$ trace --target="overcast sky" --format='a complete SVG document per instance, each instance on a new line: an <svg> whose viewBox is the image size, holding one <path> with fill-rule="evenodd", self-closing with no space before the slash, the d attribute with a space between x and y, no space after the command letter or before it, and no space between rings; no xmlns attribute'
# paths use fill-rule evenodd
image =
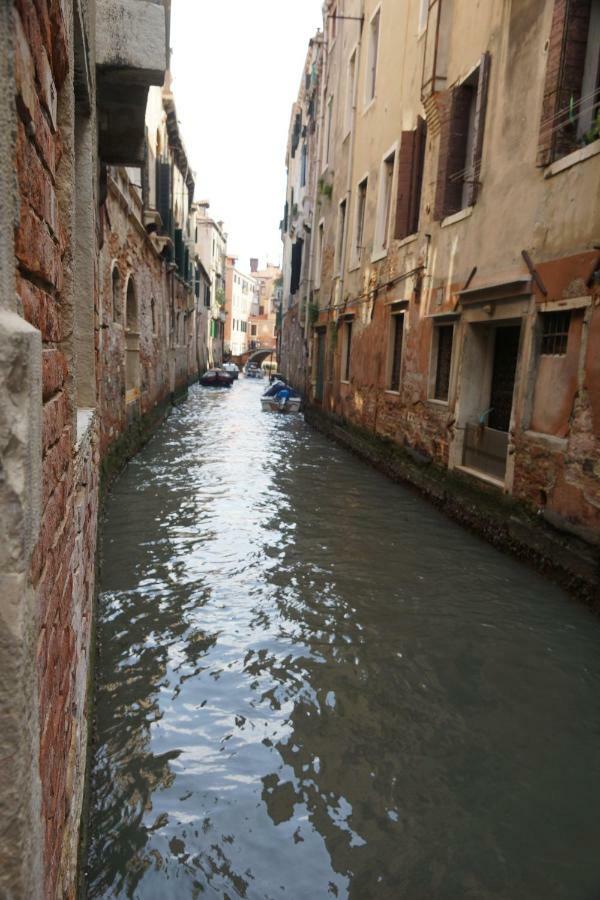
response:
<svg viewBox="0 0 600 900"><path fill-rule="evenodd" d="M322 24L321 0L173 0L171 44L174 94L181 128L191 165L196 174L196 199L210 199L212 217L223 220L229 236L228 251L238 256L240 269L248 270L250 256L279 263L282 255L279 228L285 200L285 156L291 107L297 95L309 40Z"/></svg>

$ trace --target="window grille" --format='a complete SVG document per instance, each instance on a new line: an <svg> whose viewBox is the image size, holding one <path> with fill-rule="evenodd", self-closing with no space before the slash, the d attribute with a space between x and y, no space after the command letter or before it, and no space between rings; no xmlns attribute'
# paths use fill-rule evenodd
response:
<svg viewBox="0 0 600 900"><path fill-rule="evenodd" d="M555 355L565 355L567 351L568 337L570 322L570 312L556 312L552 313L543 313L542 318L543 325L542 334L541 354L546 356Z"/></svg>

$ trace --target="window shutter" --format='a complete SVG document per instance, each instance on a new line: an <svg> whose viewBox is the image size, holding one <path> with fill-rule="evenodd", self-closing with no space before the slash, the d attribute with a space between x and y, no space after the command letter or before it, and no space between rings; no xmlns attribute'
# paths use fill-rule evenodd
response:
<svg viewBox="0 0 600 900"><path fill-rule="evenodd" d="M424 170L424 166L427 137L427 128L425 120L418 116L413 157L411 196L409 229L410 227L410 233L415 233L419 230L420 211Z"/></svg>
<svg viewBox="0 0 600 900"><path fill-rule="evenodd" d="M396 216L395 238L400 240L410 235L411 192L413 172L413 162L415 154L416 132L411 130L402 132L398 166L398 182Z"/></svg>
<svg viewBox="0 0 600 900"><path fill-rule="evenodd" d="M478 196L484 138L491 59L489 52L485 52L482 57L480 66L476 101L474 134L471 160L468 161L468 177L470 182L467 187L467 205L472 206L476 201Z"/></svg>
<svg viewBox="0 0 600 900"><path fill-rule="evenodd" d="M471 97L469 88L458 86L449 91L442 105L438 167L435 209L435 218L439 220L460 210L462 206L463 177L460 177L466 166L465 151Z"/></svg>

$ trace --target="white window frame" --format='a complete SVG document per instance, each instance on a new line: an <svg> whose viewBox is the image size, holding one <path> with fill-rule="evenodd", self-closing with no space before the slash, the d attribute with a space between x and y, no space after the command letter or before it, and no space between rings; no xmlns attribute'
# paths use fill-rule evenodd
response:
<svg viewBox="0 0 600 900"><path fill-rule="evenodd" d="M347 198L345 195L340 201L338 205L338 210L336 232L335 261L334 268L337 277L341 276L344 259L344 245L347 226L348 214L348 209ZM344 211L342 221L342 208Z"/></svg>
<svg viewBox="0 0 600 900"><path fill-rule="evenodd" d="M315 290L320 289L321 285L323 255L325 226L325 219L323 218L318 222L317 233L317 242L315 268L315 277L314 284Z"/></svg>
<svg viewBox="0 0 600 900"><path fill-rule="evenodd" d="M368 49L366 59L365 94L365 112L375 102L377 89L377 77L379 65L381 36L381 16L382 4L380 4L374 12L369 22ZM375 22L378 27L375 29Z"/></svg>
<svg viewBox="0 0 600 900"><path fill-rule="evenodd" d="M364 239L365 235L365 226L369 187L369 175L367 172L357 183L355 195L356 199L355 204L352 246L350 268L355 269L359 267L364 257L365 245ZM366 183L362 222L362 234L361 236L362 246L359 247L359 236L360 214L361 209L360 200L361 187Z"/></svg>
<svg viewBox="0 0 600 900"><path fill-rule="evenodd" d="M396 182L399 144L395 142L383 156L380 165L378 195L375 229L374 250L372 256L372 262L384 258L387 254L389 246L393 199ZM387 165L392 159L392 166L391 181L387 177ZM389 184L389 196L386 210L386 189Z"/></svg>
<svg viewBox="0 0 600 900"><path fill-rule="evenodd" d="M323 172L326 172L330 165L331 147L331 141L333 126L333 105L334 95L330 94L326 102L325 123L325 127L323 131Z"/></svg>
<svg viewBox="0 0 600 900"><path fill-rule="evenodd" d="M420 0L419 17L418 25L418 29L417 33L419 37L427 31L428 22L429 4L430 0Z"/></svg>
<svg viewBox="0 0 600 900"><path fill-rule="evenodd" d="M352 128L353 114L354 108L356 101L357 74L358 60L358 46L356 43L348 59L347 70L346 101L345 118L344 129L346 138L350 133Z"/></svg>

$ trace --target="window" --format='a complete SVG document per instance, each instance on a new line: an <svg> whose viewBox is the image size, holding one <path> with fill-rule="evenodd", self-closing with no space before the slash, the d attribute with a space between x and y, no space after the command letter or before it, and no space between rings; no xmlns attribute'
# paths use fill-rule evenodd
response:
<svg viewBox="0 0 600 900"><path fill-rule="evenodd" d="M379 9L370 22L367 64L365 103L367 105L374 100L376 91L376 83L379 47L380 12Z"/></svg>
<svg viewBox="0 0 600 900"><path fill-rule="evenodd" d="M157 330L156 307L156 302L154 298L151 298L151 314L152 334L156 334Z"/></svg>
<svg viewBox="0 0 600 900"><path fill-rule="evenodd" d="M450 325L442 325L434 327L434 343L433 347L435 364L433 391L433 398L442 401L448 401L449 392L453 344L454 326Z"/></svg>
<svg viewBox="0 0 600 900"><path fill-rule="evenodd" d="M555 0L551 32L550 36L538 151L538 165L543 166L600 137L597 118L600 113L600 0Z"/></svg>
<svg viewBox="0 0 600 900"><path fill-rule="evenodd" d="M397 200L396 211L395 238L401 240L418 231L419 225L423 180L425 154L427 139L427 129L425 120L419 117L417 121L417 128L412 131L403 132L399 154Z"/></svg>
<svg viewBox="0 0 600 900"><path fill-rule="evenodd" d="M418 27L418 35L422 34L427 28L428 20L429 0L420 0L419 20Z"/></svg>
<svg viewBox="0 0 600 900"><path fill-rule="evenodd" d="M204 306L208 309L211 305L211 288L209 284L206 284L204 294Z"/></svg>
<svg viewBox="0 0 600 900"><path fill-rule="evenodd" d="M339 205L336 248L336 261L335 268L337 273L340 274L343 266L344 244L345 227L346 219L346 200L344 199Z"/></svg>
<svg viewBox="0 0 600 900"><path fill-rule="evenodd" d="M257 334L257 326L253 324L251 327L251 334L254 338Z"/></svg>
<svg viewBox="0 0 600 900"><path fill-rule="evenodd" d="M318 227L315 265L315 287L316 289L320 288L321 280L323 256L324 238L324 222L321 221Z"/></svg>
<svg viewBox="0 0 600 900"><path fill-rule="evenodd" d="M436 218L441 219L475 203L479 188L490 63L490 56L486 53L477 69L462 83L451 90L449 101L449 114L443 122L441 131L436 196Z"/></svg>
<svg viewBox="0 0 600 900"><path fill-rule="evenodd" d="M303 239L298 239L292 246L291 266L290 294L295 295L298 291L300 287L302 267L303 247Z"/></svg>
<svg viewBox="0 0 600 900"><path fill-rule="evenodd" d="M326 169L330 161L331 142L332 134L333 110L333 97L331 96L327 99L326 118L325 139L324 152L324 166Z"/></svg>
<svg viewBox="0 0 600 900"><path fill-rule="evenodd" d="M264 316L264 306L260 306L259 309L259 314L260 316Z"/></svg>
<svg viewBox="0 0 600 900"><path fill-rule="evenodd" d="M121 293L121 279L119 270L116 264L114 264L112 272L112 313L113 321L117 323L121 323L121 304L122 300Z"/></svg>
<svg viewBox="0 0 600 900"><path fill-rule="evenodd" d="M349 382L351 373L351 362L352 334L353 324L351 320L344 323L344 328L342 350L342 364L341 377L342 381Z"/></svg>
<svg viewBox="0 0 600 900"><path fill-rule="evenodd" d="M383 161L381 169L376 231L376 247L377 251L382 251L387 249L388 245L392 191L395 163L395 151Z"/></svg>
<svg viewBox="0 0 600 900"><path fill-rule="evenodd" d="M565 312L542 313L542 331L541 354L545 356L556 355L566 355L568 342L568 336L570 324L570 312Z"/></svg>
<svg viewBox="0 0 600 900"><path fill-rule="evenodd" d="M306 142L304 142L302 147L301 156L301 177L300 181L301 187L305 187L307 182L307 174L308 152L308 148Z"/></svg>
<svg viewBox="0 0 600 900"><path fill-rule="evenodd" d="M364 228L365 220L368 179L366 178L358 185L357 200L356 229L354 247L353 261L356 265L361 261L364 248Z"/></svg>
<svg viewBox="0 0 600 900"><path fill-rule="evenodd" d="M390 365L389 388L391 391L398 392L400 387L401 377L404 325L404 313L396 313L392 315L391 322Z"/></svg>
<svg viewBox="0 0 600 900"><path fill-rule="evenodd" d="M350 131L352 126L354 103L356 82L356 70L357 52L355 49L350 58L348 65L346 99L345 122L345 131L347 135Z"/></svg>

